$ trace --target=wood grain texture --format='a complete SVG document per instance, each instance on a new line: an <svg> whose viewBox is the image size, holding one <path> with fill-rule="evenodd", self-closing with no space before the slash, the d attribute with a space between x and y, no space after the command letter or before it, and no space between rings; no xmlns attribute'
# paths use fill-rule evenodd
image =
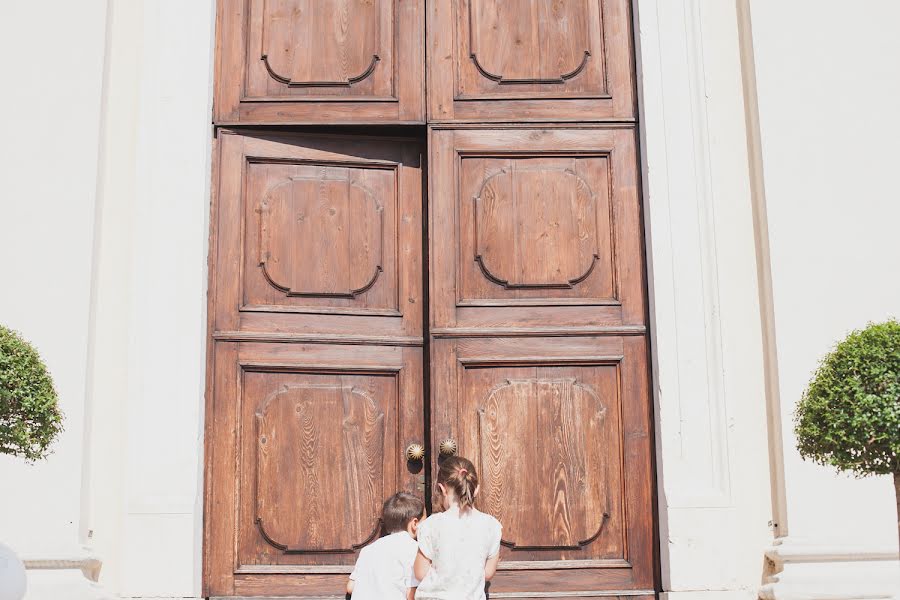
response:
<svg viewBox="0 0 900 600"><path fill-rule="evenodd" d="M210 478L207 561L209 594L241 595L241 581L268 580L274 587L295 568L301 568L306 576L328 580L329 574L343 572L354 563L358 549L379 535L381 503L398 489L418 492L419 474L402 459L407 444L422 441L422 356L420 348L288 343L217 342L211 435L207 441Z"/></svg>
<svg viewBox="0 0 900 600"><path fill-rule="evenodd" d="M322 166L301 167L297 170L318 171L305 175L298 175L274 184L264 195L256 210L259 216L259 265L265 277L274 287L290 296L333 297L354 298L371 288L383 271L383 247L385 243L384 210L376 198L377 192L366 185L367 170ZM381 171L389 189L385 195L393 200L394 192L390 188L393 173Z"/></svg>
<svg viewBox="0 0 900 600"><path fill-rule="evenodd" d="M422 158L416 140L378 140L347 136L286 135L221 132L217 222L216 331L337 335L364 332L370 336L422 337Z"/></svg>
<svg viewBox="0 0 900 600"><path fill-rule="evenodd" d="M622 129L591 128L569 129L544 127L521 129L440 129L431 131L430 160L431 328L436 330L467 329L635 327L645 325L641 210L637 184L637 161L633 131Z"/></svg>
<svg viewBox="0 0 900 600"><path fill-rule="evenodd" d="M349 384L342 378L342 383L286 383L265 398L256 413L257 431L256 520L260 533L271 545L286 552L351 552L378 536L380 524L379 502L384 494L383 462L385 433L385 413L376 401L364 390ZM340 515L339 526L333 519Z"/></svg>
<svg viewBox="0 0 900 600"><path fill-rule="evenodd" d="M577 174L573 165L554 165L526 159L508 159L503 166L469 165L463 168L487 172L473 203L475 260L488 280L507 289L520 288L554 288L571 289L590 275L600 255L597 199L588 182ZM609 244L605 253L609 257Z"/></svg>
<svg viewBox="0 0 900 600"><path fill-rule="evenodd" d="M380 35L381 16L390 5L389 1L374 0L366 2L350 0L263 0L258 32L261 39L259 57L272 79L291 88L316 87L327 88L316 92L320 94L333 93L360 94L363 82L373 75L381 60L380 53L392 57L390 30L383 40ZM273 96L284 92L284 85L271 85L266 91ZM251 13L259 4L251 3ZM251 24L256 20L251 16Z"/></svg>
<svg viewBox="0 0 900 600"><path fill-rule="evenodd" d="M549 590L652 589L654 565L651 456L646 347L643 337L602 336L554 338L457 338L432 340L432 397L439 400L432 405L432 438L454 437L459 443L459 454L476 458L482 487L477 506L499 518L504 526L501 572L490 589L504 592ZM569 587L545 588L537 581L579 581L586 572L594 574L593 584L585 581Z"/></svg>
<svg viewBox="0 0 900 600"><path fill-rule="evenodd" d="M427 62L428 116L430 122L489 122L633 120L636 116L634 86L630 3L626 0L523 0L515 2L500 0L428 0Z"/></svg>
<svg viewBox="0 0 900 600"><path fill-rule="evenodd" d="M255 348L259 355L246 355L242 361L240 503L241 524L238 534L237 570L251 570L260 566L304 565L308 567L353 564L357 549L380 534L380 507L385 498L403 486L398 436L402 409L397 367L384 354L384 364L363 365L353 360L351 352L323 345L280 344ZM290 367L276 366L290 356L296 357ZM276 412L267 420L264 416L273 401ZM377 354L363 347L358 352L364 356ZM349 443L361 444L349 449Z"/></svg>
<svg viewBox="0 0 900 600"><path fill-rule="evenodd" d="M481 91L489 93L496 88L483 80L506 86L547 85L563 85L579 76L591 58L590 27L590 3L583 0L558 0L554 2L511 3L500 0L468 0L466 13L461 20L468 31L468 58L482 77L471 81L463 79L460 83L462 97ZM601 82L599 92L605 91ZM474 89L467 91L467 85Z"/></svg>
<svg viewBox="0 0 900 600"><path fill-rule="evenodd" d="M210 264L210 354L208 399L206 521L204 539L204 590L211 595L252 595L284 592L283 582L299 575L294 593L315 596L340 591L359 549L380 534L380 507L385 498L401 489L421 494L422 472L402 459L406 446L424 441L422 338L423 318L422 153L418 140L220 130L216 145Z"/></svg>
<svg viewBox="0 0 900 600"><path fill-rule="evenodd" d="M595 390L573 378L527 378L507 379L492 386L487 397L476 409L478 416L478 462L482 476L482 507L504 523L504 544L514 549L580 550L597 539L609 517L607 461L615 459L615 446L604 423L607 409ZM479 375L486 375L488 370L480 370Z"/></svg>
<svg viewBox="0 0 900 600"><path fill-rule="evenodd" d="M460 453L475 460L482 480L478 506L504 522L502 562L489 588L490 598L652 598L656 563L646 289L636 132L636 104L631 1L621 0L218 0L214 119L217 129L211 216L204 541L204 594L232 598L339 598L359 550L377 534L381 501L399 488L421 493L437 466L438 440L457 439ZM394 137L359 130L299 132L292 125L406 124L427 122L427 143L415 135ZM431 440L425 466L404 460L406 446Z"/></svg>
<svg viewBox="0 0 900 600"><path fill-rule="evenodd" d="M221 125L254 124L379 123L420 123L424 121L424 0L219 0L217 15L217 42L214 107L214 122Z"/></svg>

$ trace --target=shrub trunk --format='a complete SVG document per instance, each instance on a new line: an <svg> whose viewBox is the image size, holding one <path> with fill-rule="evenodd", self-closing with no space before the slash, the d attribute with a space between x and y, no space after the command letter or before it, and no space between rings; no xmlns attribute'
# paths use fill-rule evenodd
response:
<svg viewBox="0 0 900 600"><path fill-rule="evenodd" d="M896 472L893 474L895 491L895 496L897 507L898 529L898 540L900 540L900 472Z"/></svg>

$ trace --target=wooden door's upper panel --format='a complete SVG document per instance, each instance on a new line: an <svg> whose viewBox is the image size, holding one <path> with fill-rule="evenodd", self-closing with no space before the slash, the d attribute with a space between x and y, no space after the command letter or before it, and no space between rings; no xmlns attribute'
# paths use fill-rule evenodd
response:
<svg viewBox="0 0 900 600"><path fill-rule="evenodd" d="M424 121L424 0L220 0L218 4L218 42L214 117L217 124L368 123L397 123L420 122Z"/></svg>
<svg viewBox="0 0 900 600"><path fill-rule="evenodd" d="M549 329L586 330L621 328L640 334L645 324L642 241L634 133L630 128L530 128L434 129L431 134L430 163L431 322L436 336L452 330L461 335L512 329L538 332Z"/></svg>
<svg viewBox="0 0 900 600"><path fill-rule="evenodd" d="M434 121L544 121L633 119L635 114L630 7L626 0L428 0L428 117Z"/></svg>
<svg viewBox="0 0 900 600"><path fill-rule="evenodd" d="M216 286L215 335L227 337L234 334L330 336L335 337L387 337L420 344L422 327L422 181L420 148L416 141L375 140L358 137L220 133L217 196L214 219L216 224Z"/></svg>

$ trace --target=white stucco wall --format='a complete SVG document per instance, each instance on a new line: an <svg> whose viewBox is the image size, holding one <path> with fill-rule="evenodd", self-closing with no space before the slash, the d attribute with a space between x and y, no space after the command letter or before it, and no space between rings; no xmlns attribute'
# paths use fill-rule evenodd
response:
<svg viewBox="0 0 900 600"><path fill-rule="evenodd" d="M106 17L106 0L54 1L46 2L0 2L0 59L4 81L0 98L0 179L2 183L0 221L0 323L16 329L37 346L53 375L65 417L65 431L54 446L51 458L31 466L18 459L0 456L0 540L26 556L71 554L77 545L79 522L86 362L102 78Z"/></svg>
<svg viewBox="0 0 900 600"><path fill-rule="evenodd" d="M849 330L892 316L900 317L900 192L896 178L900 157L900 67L900 41L894 25L900 21L900 4L893 0L867 0L863 10L848 10L845 2L753 0L752 11L773 288L786 468L789 477L787 534L824 540L833 539L896 545L896 531L891 530L895 511L891 481L887 477L862 480L835 476L829 470L802 462L794 449L791 413L820 357Z"/></svg>
<svg viewBox="0 0 900 600"><path fill-rule="evenodd" d="M784 453L784 507L777 516L787 556L791 546L802 545L813 555L798 561L797 569L808 569L802 577L819 581L818 590L840 595L849 588L862 594L872 582L891 574L900 589L897 563L885 560L897 549L896 515L892 482L888 476L859 480L801 460L795 449L792 418L794 407L822 355L850 330L900 314L900 252L897 229L900 219L900 198L895 177L900 158L900 70L897 65L900 47L895 25L900 19L900 4L892 0L869 0L852 6L838 0L812 1L750 0L755 61L763 190L767 217L771 275L772 329L777 345L777 382ZM790 563L783 579L791 580ZM816 561L830 561L814 570ZM834 564L852 560L861 564Z"/></svg>
<svg viewBox="0 0 900 600"><path fill-rule="evenodd" d="M31 466L0 456L0 538L29 560L75 559L92 553L103 561L99 590L87 585L79 570L29 571L29 598L79 597L104 593L128 596L193 597L199 595L202 506L202 404L205 374L205 302L211 139L210 115L214 13L214 2L91 0L82 2L0 3L0 51L5 82L0 108L4 137L0 145L0 176L3 180L0 280L7 282L0 297L0 322L22 331L43 353L55 378L67 426L50 460Z"/></svg>
<svg viewBox="0 0 900 600"><path fill-rule="evenodd" d="M126 596L192 597L200 593L202 498L202 412L205 375L206 296L211 132L210 126L214 8L213 0L186 3L175 0L111 0L111 21L98 198L101 208L94 282L94 315L90 343L88 423L91 429L83 518L93 549L104 561L101 582L107 590Z"/></svg>

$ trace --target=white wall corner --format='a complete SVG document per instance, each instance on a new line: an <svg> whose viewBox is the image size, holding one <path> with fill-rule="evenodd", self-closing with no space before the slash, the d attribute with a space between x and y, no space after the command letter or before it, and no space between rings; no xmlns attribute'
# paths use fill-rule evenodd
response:
<svg viewBox="0 0 900 600"><path fill-rule="evenodd" d="M704 0L637 0L638 79L641 98L641 123L655 397L663 588L669 598L753 598L762 576L763 554L772 539L768 526L771 515L762 341L752 207L750 190L736 11L734 4Z"/></svg>

